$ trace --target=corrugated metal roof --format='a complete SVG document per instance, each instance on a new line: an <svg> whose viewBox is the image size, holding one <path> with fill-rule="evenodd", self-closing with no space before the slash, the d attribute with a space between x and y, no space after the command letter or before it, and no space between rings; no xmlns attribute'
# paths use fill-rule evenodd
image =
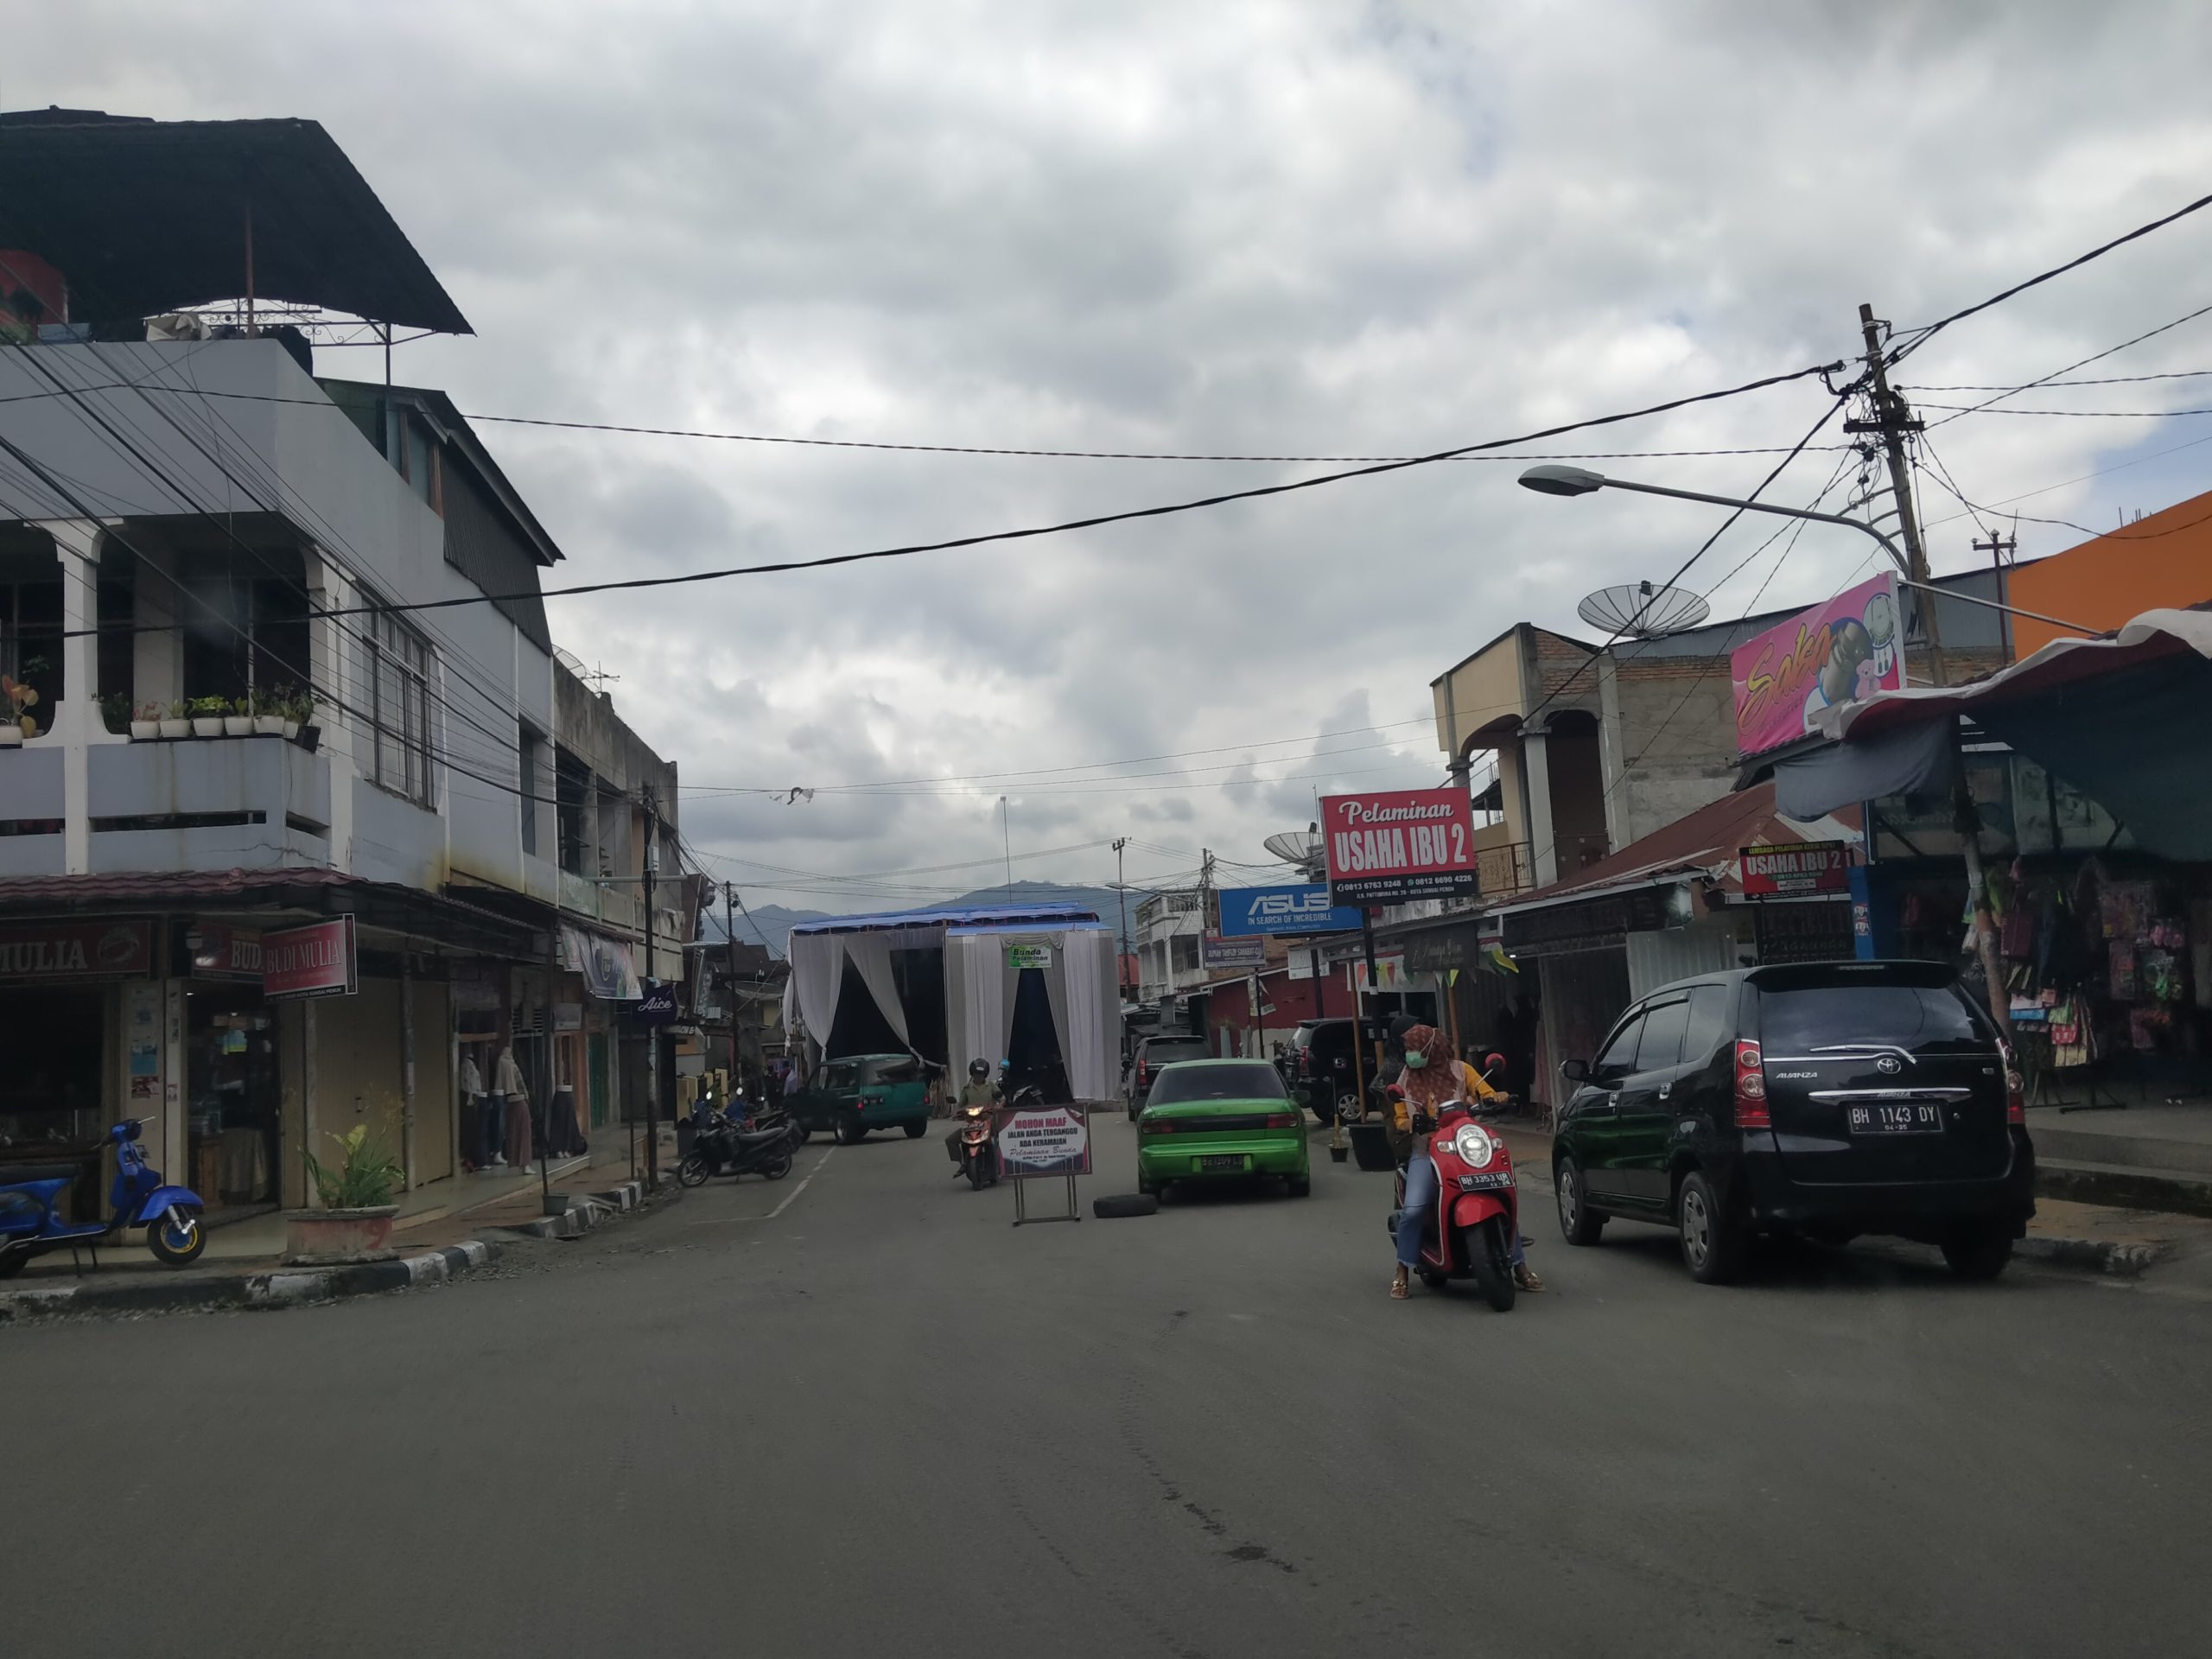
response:
<svg viewBox="0 0 2212 1659"><path fill-rule="evenodd" d="M0 113L0 245L36 254L61 272L70 286L72 321L117 326L177 308L254 295L269 301L311 304L393 325L464 334L472 327L349 158L316 121L296 118L168 123L83 111ZM246 277L248 208L252 224L252 278Z"/></svg>
<svg viewBox="0 0 2212 1659"><path fill-rule="evenodd" d="M152 904L184 900L251 897L274 891L368 887L374 885L340 872L320 868L265 870L233 869L218 872L137 872L35 876L0 877L0 906L37 905Z"/></svg>

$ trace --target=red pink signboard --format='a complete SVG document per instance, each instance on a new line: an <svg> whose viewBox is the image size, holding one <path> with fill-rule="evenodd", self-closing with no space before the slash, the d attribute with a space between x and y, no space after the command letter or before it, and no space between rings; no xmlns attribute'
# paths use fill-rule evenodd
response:
<svg viewBox="0 0 2212 1659"><path fill-rule="evenodd" d="M353 995L358 988L355 919L350 913L327 921L265 933L261 939L264 995L270 998Z"/></svg>
<svg viewBox="0 0 2212 1659"><path fill-rule="evenodd" d="M1878 690L1900 689L1904 683L1903 629L1894 575L1885 575L1851 588L1736 647L1730 657L1739 754L1749 756L1789 743L1813 730L1819 712L1834 704L1862 700Z"/></svg>
<svg viewBox="0 0 2212 1659"><path fill-rule="evenodd" d="M1433 790L1382 791L1322 798L1320 821L1331 905L1377 906L1417 899L1475 894L1479 888L1469 798L1465 789L1447 787Z"/></svg>

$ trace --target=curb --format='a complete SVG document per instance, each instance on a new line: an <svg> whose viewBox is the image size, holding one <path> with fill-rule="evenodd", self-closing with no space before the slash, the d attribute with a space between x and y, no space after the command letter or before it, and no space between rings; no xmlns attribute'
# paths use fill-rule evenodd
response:
<svg viewBox="0 0 2212 1659"><path fill-rule="evenodd" d="M523 1236L543 1238L575 1238L590 1231L603 1218L639 1208L644 1200L644 1182L630 1180L602 1192L571 1196L568 1208L560 1213L506 1226L502 1230Z"/></svg>
<svg viewBox="0 0 2212 1659"><path fill-rule="evenodd" d="M0 1323L27 1317L90 1313L162 1313L207 1308L285 1306L448 1282L486 1266L499 1254L496 1243L473 1240L391 1260L322 1268L281 1269L240 1276L175 1280L158 1278L104 1283L95 1281L0 1293Z"/></svg>
<svg viewBox="0 0 2212 1659"><path fill-rule="evenodd" d="M2046 1264L2121 1277L2135 1277L2171 1255L2174 1248L2171 1241L2110 1241L2030 1235L2014 1242L2013 1251L2018 1257Z"/></svg>

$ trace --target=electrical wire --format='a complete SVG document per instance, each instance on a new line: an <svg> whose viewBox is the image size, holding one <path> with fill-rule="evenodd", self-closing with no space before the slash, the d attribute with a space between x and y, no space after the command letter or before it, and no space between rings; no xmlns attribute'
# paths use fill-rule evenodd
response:
<svg viewBox="0 0 2212 1659"><path fill-rule="evenodd" d="M2212 369L2169 372L2118 377L2047 379L2032 384L2047 388L2133 384L2212 376ZM2017 386L1983 385L1899 385L1894 390L1943 393L1963 392L2008 392L2021 390Z"/></svg>
<svg viewBox="0 0 2212 1659"><path fill-rule="evenodd" d="M2091 410L2046 409L1993 408L1988 404L1964 406L1936 403L1924 403L1916 406L1923 409L1956 411L1953 417L1984 412L2009 416L2112 419L2125 418L2174 418L2212 414L2212 407L2161 410Z"/></svg>
<svg viewBox="0 0 2212 1659"><path fill-rule="evenodd" d="M1995 395L1971 406L1931 404L1927 407L1951 410L1936 426L1944 425L1974 413L1986 410L2014 395L2043 386L2078 369L2117 353L2212 312L2212 306L2205 306L2092 354L2018 386L1997 390ZM1999 410L2002 413L2023 412L2015 410Z"/></svg>
<svg viewBox="0 0 2212 1659"><path fill-rule="evenodd" d="M1768 376L1734 386L1675 398L1644 407L1554 425L1511 437L1482 441L1408 459L1389 461L1309 477L1179 501L1122 510L1051 524L814 557L501 594L481 593L445 599L325 611L327 616L423 612L537 598L550 599L609 592L649 590L747 576L840 566L1058 535L1112 524L1185 514L1239 502L1289 494L1436 463L1482 451L1510 448L1558 435L1647 417L1838 372L1843 365L1836 361Z"/></svg>
<svg viewBox="0 0 2212 1659"><path fill-rule="evenodd" d="M1885 359L1891 366L1923 347L1929 340L1950 326L2088 264L2122 246L2147 236L2212 204L2212 194L2202 196L2175 211L2119 236L2060 265L2056 266L1929 324L1904 331L1914 337L1900 346L1893 341Z"/></svg>

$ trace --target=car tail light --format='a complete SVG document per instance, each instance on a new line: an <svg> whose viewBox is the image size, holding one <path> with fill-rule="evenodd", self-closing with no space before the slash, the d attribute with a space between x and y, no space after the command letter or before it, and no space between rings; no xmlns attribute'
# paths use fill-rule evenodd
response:
<svg viewBox="0 0 2212 1659"><path fill-rule="evenodd" d="M1735 1046L1734 1077L1734 1102L1736 1126L1739 1128L1770 1128L1770 1116L1767 1100L1761 1047L1755 1040L1741 1039Z"/></svg>
<svg viewBox="0 0 2212 1659"><path fill-rule="evenodd" d="M1176 1126L1175 1121L1171 1119L1153 1120L1148 1118L1141 1118L1139 1123L1140 1136L1173 1134Z"/></svg>
<svg viewBox="0 0 2212 1659"><path fill-rule="evenodd" d="M2009 1046L2000 1045L2000 1055L2004 1067L2006 1096L2006 1122L2008 1125L2024 1126L2026 1122L2024 1080Z"/></svg>
<svg viewBox="0 0 2212 1659"><path fill-rule="evenodd" d="M1294 1113L1269 1113L1265 1117L1264 1127L1272 1129L1296 1128L1300 1121Z"/></svg>

